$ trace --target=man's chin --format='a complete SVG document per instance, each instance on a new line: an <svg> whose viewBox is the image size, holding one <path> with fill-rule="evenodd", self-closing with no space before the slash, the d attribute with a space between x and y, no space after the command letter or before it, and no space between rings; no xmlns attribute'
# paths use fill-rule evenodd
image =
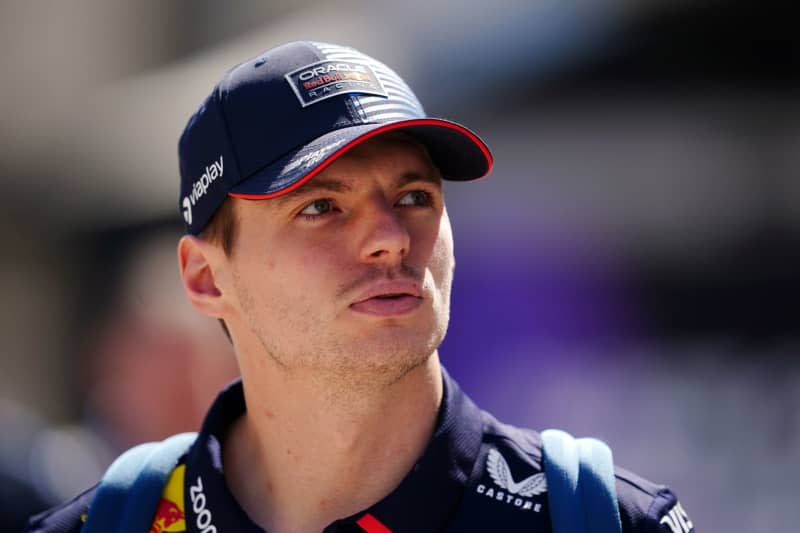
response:
<svg viewBox="0 0 800 533"><path fill-rule="evenodd" d="M329 361L335 365L336 373L370 375L381 381L390 381L399 379L410 370L426 362L436 351L442 338L430 331L421 332L402 327L386 327L379 331L373 331L370 335L349 341L350 349L339 353L338 361Z"/></svg>

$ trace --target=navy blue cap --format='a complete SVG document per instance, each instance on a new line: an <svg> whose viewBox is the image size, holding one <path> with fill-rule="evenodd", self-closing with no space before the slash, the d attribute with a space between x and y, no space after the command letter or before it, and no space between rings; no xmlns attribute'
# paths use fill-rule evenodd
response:
<svg viewBox="0 0 800 533"><path fill-rule="evenodd" d="M352 147L376 135L393 130L400 130L412 135L424 145L445 179L464 181L483 177L491 171L492 157L487 146L478 136L463 126L443 119L427 117L417 98L401 78L387 66L351 48L327 43L303 41L285 44L234 67L226 73L187 124L179 142L179 157L181 180L179 205L188 234L198 235L227 196L251 199L272 198L298 188Z"/></svg>

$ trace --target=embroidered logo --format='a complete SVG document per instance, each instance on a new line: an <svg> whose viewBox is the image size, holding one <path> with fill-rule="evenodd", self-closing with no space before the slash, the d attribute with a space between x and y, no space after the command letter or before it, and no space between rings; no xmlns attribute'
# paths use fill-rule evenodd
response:
<svg viewBox="0 0 800 533"><path fill-rule="evenodd" d="M291 87L303 108L336 95L354 93L388 97L385 89L370 66L365 63L350 61L340 61L324 60L303 67L286 74L285 78Z"/></svg>
<svg viewBox="0 0 800 533"><path fill-rule="evenodd" d="M487 472L493 481L499 488L488 487L484 484L479 484L476 488L476 492L489 498L506 503L525 510L533 510L538 513L541 509L541 503L534 504L529 498L543 494L547 489L545 474L541 473L534 474L518 482L514 481L508 463L498 450L492 449L488 452L487 465Z"/></svg>
<svg viewBox="0 0 800 533"><path fill-rule="evenodd" d="M189 195L184 197L182 201L183 215L187 225L192 225L192 208L207 192L212 183L219 177L223 176L223 156L220 154L219 161L214 161L209 165L205 167L204 172L192 185Z"/></svg>
<svg viewBox="0 0 800 533"><path fill-rule="evenodd" d="M518 495L522 497L530 497L540 495L546 491L546 481L544 473L535 474L517 483L513 479L508 464L501 454L495 449L491 449L488 456L487 465L487 471L494 482L502 488L507 490L511 494Z"/></svg>

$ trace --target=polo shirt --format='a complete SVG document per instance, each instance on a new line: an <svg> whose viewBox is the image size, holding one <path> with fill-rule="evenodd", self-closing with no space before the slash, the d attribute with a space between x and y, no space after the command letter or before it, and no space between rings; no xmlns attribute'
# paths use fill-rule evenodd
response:
<svg viewBox="0 0 800 533"><path fill-rule="evenodd" d="M398 486L390 494L367 509L329 524L323 533L526 532L551 533L546 484L542 468L542 442L539 433L499 422L490 414L478 408L447 373L443 371L443 399L433 436L424 453ZM237 381L221 392L209 411L196 441L171 474L154 517L150 533L264 533L262 529L251 520L232 495L224 479L222 451L229 428L246 410L241 381ZM687 533L695 531L691 521L671 490L616 466L616 487L624 533ZM96 486L69 502L32 518L25 531L47 533L79 533Z"/></svg>

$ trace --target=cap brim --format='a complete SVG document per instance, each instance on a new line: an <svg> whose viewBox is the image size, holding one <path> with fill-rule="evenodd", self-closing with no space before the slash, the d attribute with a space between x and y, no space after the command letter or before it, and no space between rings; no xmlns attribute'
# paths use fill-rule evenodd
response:
<svg viewBox="0 0 800 533"><path fill-rule="evenodd" d="M352 148L375 136L391 131L403 131L413 136L425 146L444 179L458 181L468 181L487 176L491 170L493 159L488 147L476 134L459 124L441 119L426 118L405 120L386 124L371 124L347 127L326 134L284 156L233 187L228 194L235 197L247 199L266 199L279 196L300 187Z"/></svg>

